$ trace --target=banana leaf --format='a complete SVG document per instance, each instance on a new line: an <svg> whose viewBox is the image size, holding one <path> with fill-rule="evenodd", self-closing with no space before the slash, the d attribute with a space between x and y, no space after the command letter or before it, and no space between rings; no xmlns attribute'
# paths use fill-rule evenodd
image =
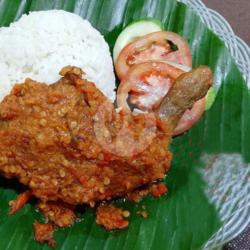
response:
<svg viewBox="0 0 250 250"><path fill-rule="evenodd" d="M13 0L0 0L0 26L7 26L25 13L32 11L55 9L63 9L75 13L88 20L104 35L112 50L117 37L124 27L131 22L147 17L151 17L161 20L166 30L174 31L186 38L191 47L194 67L201 64L209 65L214 73L214 79L217 95L212 108L208 110L199 122L186 134L173 140L171 147L174 154L172 168L165 180L169 189L169 194L165 197L158 199L147 197L138 204L117 200L117 204L131 211L130 225L126 230L107 232L95 223L95 214L93 209L86 207L84 212L79 214L79 220L70 228L58 229L55 234L58 249L67 250L80 249L97 250L101 249L112 250L140 250L155 249L160 250L201 249L210 238L223 224L222 218L217 207L207 194L206 190L209 184L200 172L207 167L201 159L203 154L239 153L246 162L250 162L250 153L248 149L250 140L250 134L247 129L250 125L250 101L248 89L237 67L224 43L202 23L197 14L187 6L174 0ZM8 202L24 189L14 180L7 180L0 178L0 249L19 250L51 249L49 247L40 245L34 241L32 224L35 220L44 221L41 215L35 208L35 203L31 202L15 215L11 216L8 213ZM138 216L137 212L144 204L149 216L145 219Z"/></svg>

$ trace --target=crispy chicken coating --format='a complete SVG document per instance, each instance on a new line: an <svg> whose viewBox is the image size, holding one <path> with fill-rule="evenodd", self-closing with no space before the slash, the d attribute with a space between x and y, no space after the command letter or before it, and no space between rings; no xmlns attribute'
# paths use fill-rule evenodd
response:
<svg viewBox="0 0 250 250"><path fill-rule="evenodd" d="M66 67L61 72L64 78L50 86L27 79L25 83L16 85L11 92L0 105L0 173L7 177L17 177L21 183L28 186L34 196L44 201L55 201L59 200L73 205L86 203L91 204L98 201L124 196L130 191L140 186L164 177L170 166L172 156L167 147L171 137L171 132L161 120L152 114L142 115L135 115L131 113L116 112L115 108L100 91L96 88L94 84L81 78L82 70L72 67Z"/></svg>

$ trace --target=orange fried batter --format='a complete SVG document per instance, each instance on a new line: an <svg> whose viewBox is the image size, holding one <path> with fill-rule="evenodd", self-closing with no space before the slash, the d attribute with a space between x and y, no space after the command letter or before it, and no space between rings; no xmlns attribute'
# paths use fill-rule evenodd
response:
<svg viewBox="0 0 250 250"><path fill-rule="evenodd" d="M53 225L49 224L45 224L36 222L33 224L34 230L34 236L36 240L37 241L42 244L46 243L50 246L54 248L56 247L56 241L53 239L54 229Z"/></svg>
<svg viewBox="0 0 250 250"><path fill-rule="evenodd" d="M44 216L56 225L60 227L68 227L72 225L75 221L76 220L76 216L73 210L74 210L74 206L66 204L59 202L50 202L44 203L46 202L41 202L38 204L38 208L43 212Z"/></svg>
<svg viewBox="0 0 250 250"><path fill-rule="evenodd" d="M124 212L121 208L116 207L113 205L102 205L98 207L96 214L96 223L103 226L107 229L110 230L117 229L121 229L126 227L129 225L129 221L126 219L129 215L129 212L125 210Z"/></svg>
<svg viewBox="0 0 250 250"><path fill-rule="evenodd" d="M86 203L91 204L98 201L124 196L129 192L140 186L162 178L169 169L172 156L167 147L171 136L171 132L166 125L157 118L149 114L133 115L132 113L116 112L114 107L100 91L91 82L81 79L82 70L72 67L66 67L61 72L64 78L50 86L27 79L23 84L15 85L10 95L6 97L0 105L0 173L7 177L17 177L21 183L28 186L32 190L32 194L43 201L61 201L73 205ZM143 130L145 137L141 136Z"/></svg>

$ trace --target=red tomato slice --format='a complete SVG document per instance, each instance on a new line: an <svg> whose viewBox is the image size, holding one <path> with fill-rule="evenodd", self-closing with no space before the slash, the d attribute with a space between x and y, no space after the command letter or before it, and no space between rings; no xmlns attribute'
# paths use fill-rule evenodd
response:
<svg viewBox="0 0 250 250"><path fill-rule="evenodd" d="M200 118L204 112L205 108L206 98L204 97L196 102L190 110L186 110L185 112L179 121L174 131L173 136L176 136L183 133L191 128Z"/></svg>
<svg viewBox="0 0 250 250"><path fill-rule="evenodd" d="M192 58L189 46L185 39L175 33L167 31L161 31L157 32L154 32L139 38L132 42L123 48L117 59L115 63L115 67L118 78L122 80L126 75L130 67L134 66L133 65L154 60L160 60L158 61L166 60L170 61L190 67L192 66ZM176 51L172 51L171 47L169 42L170 42L177 46L178 49Z"/></svg>
<svg viewBox="0 0 250 250"><path fill-rule="evenodd" d="M180 69L162 62L147 62L145 63L137 64L130 68L127 74L120 84L118 88L117 95L117 105L125 110L130 111L130 108L128 104L128 100L137 108L143 111L151 111L159 105L163 98L167 93L178 77L186 71ZM204 98L196 102L190 110L186 110L179 122L173 133L173 137L174 136L181 134L191 128L199 119L203 113L205 109L205 96Z"/></svg>
<svg viewBox="0 0 250 250"><path fill-rule="evenodd" d="M130 110L127 100L129 99L130 103L134 105L141 110L146 111L152 110L160 103L164 96L165 96L177 77L184 73L184 71L162 62L148 62L135 65L130 69L120 84L117 93L117 103L118 107L121 107L126 110Z"/></svg>

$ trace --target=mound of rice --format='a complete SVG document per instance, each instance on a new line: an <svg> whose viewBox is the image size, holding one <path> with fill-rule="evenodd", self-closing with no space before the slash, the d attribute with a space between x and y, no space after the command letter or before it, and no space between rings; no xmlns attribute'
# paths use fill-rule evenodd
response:
<svg viewBox="0 0 250 250"><path fill-rule="evenodd" d="M82 68L85 73L88 80L95 82L98 88L113 102L115 98L115 79L112 61L108 45L105 41L103 37L87 20L83 20L80 16L60 10L51 10L47 11L32 12L28 15L23 15L18 22L14 22L8 27L4 27L0 28L0 101L7 94L15 83L22 82L28 77L41 82L52 83L59 79L58 73L63 66L72 65Z"/></svg>

